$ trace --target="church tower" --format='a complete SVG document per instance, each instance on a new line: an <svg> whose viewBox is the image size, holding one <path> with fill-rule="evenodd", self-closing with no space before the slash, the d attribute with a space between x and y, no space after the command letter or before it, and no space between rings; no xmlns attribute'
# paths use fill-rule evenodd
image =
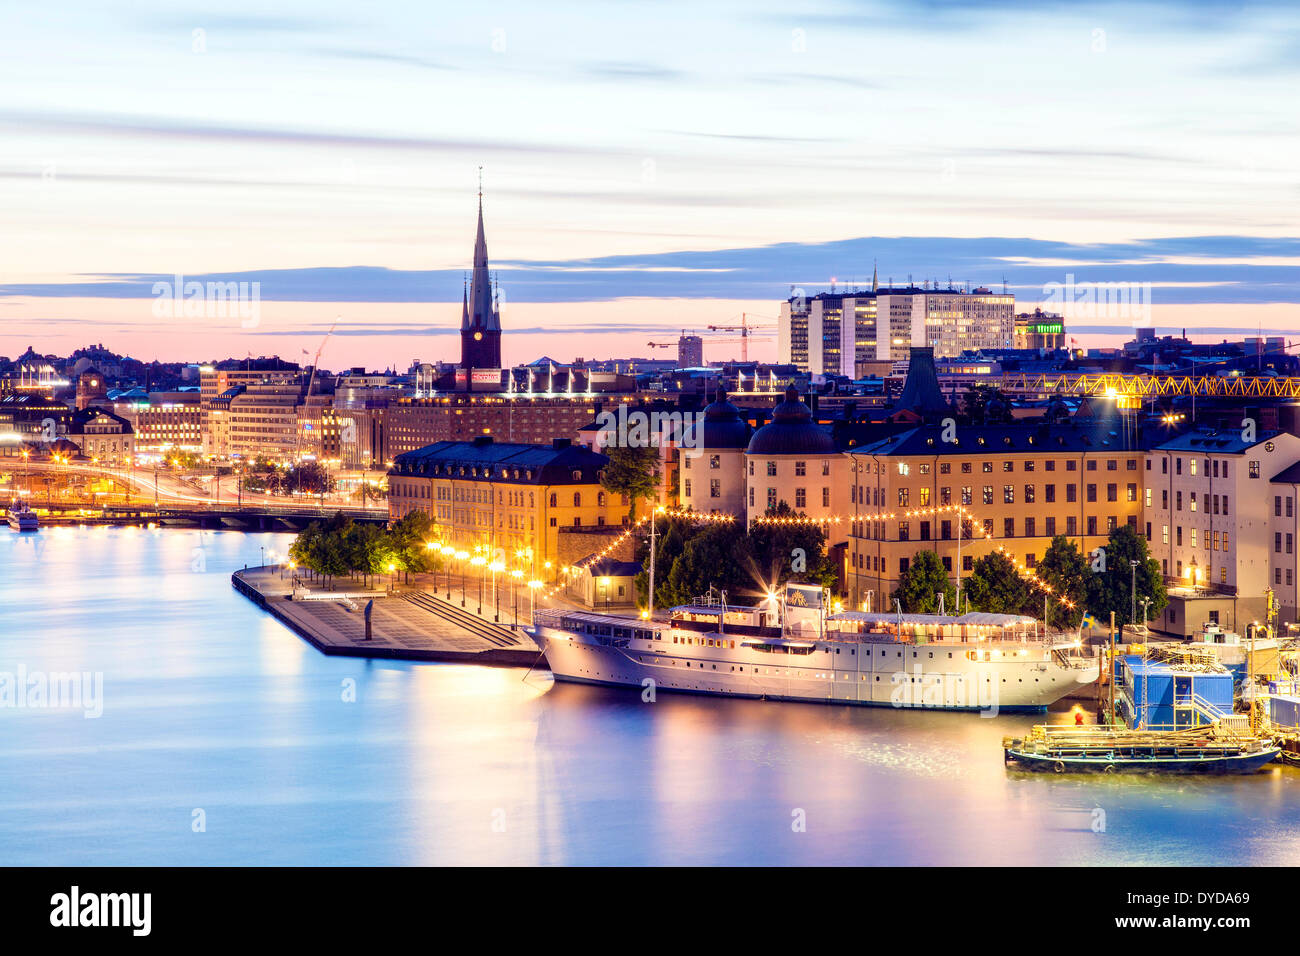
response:
<svg viewBox="0 0 1300 956"><path fill-rule="evenodd" d="M500 348L501 329L498 308L488 268L488 259L483 218L482 193L480 186L477 231L473 260L473 271L468 287L464 293L461 331L462 351L460 368L468 370L480 369L497 370L501 369Z"/></svg>

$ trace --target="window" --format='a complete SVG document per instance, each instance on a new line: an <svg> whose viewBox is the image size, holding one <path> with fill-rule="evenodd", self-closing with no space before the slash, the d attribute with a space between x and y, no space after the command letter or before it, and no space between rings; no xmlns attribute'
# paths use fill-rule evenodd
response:
<svg viewBox="0 0 1300 956"><path fill-rule="evenodd" d="M1009 485L1004 485L1004 503L1011 504L1015 502L1014 487L1008 484Z"/></svg>
<svg viewBox="0 0 1300 956"><path fill-rule="evenodd" d="M1004 460L1003 463L1003 469L1002 469L1004 473L1009 473L1014 471L1014 462L1010 460Z"/></svg>
<svg viewBox="0 0 1300 956"><path fill-rule="evenodd" d="M1047 516L1045 519L1045 525L1044 532L1047 537L1054 537L1056 534L1056 520L1055 516Z"/></svg>
<svg viewBox="0 0 1300 956"><path fill-rule="evenodd" d="M960 495L962 505L969 505L973 503L972 486L962 486Z"/></svg>
<svg viewBox="0 0 1300 956"><path fill-rule="evenodd" d="M573 494L573 507L581 507L581 493L575 491Z"/></svg>
<svg viewBox="0 0 1300 956"><path fill-rule="evenodd" d="M1086 486L1086 498L1087 502L1096 502L1097 488L1096 484L1090 483Z"/></svg>
<svg viewBox="0 0 1300 956"><path fill-rule="evenodd" d="M990 473L993 471L993 467L992 462L988 461L984 461L982 464L982 472L986 473Z"/></svg>
<svg viewBox="0 0 1300 956"><path fill-rule="evenodd" d="M830 490L828 486L823 486L822 491L822 506L826 508L830 508Z"/></svg>
<svg viewBox="0 0 1300 956"><path fill-rule="evenodd" d="M984 504L993 504L993 486L989 485L985 485L983 488L983 492L982 499Z"/></svg>
<svg viewBox="0 0 1300 956"><path fill-rule="evenodd" d="M1035 486L1032 484L1026 484L1024 487L1024 501L1027 503L1033 503L1035 500Z"/></svg>
<svg viewBox="0 0 1300 956"><path fill-rule="evenodd" d="M1107 483L1107 502L1115 502L1118 500L1117 485L1116 483Z"/></svg>
<svg viewBox="0 0 1300 956"><path fill-rule="evenodd" d="M806 507L806 492L803 487L795 488L795 507L801 509Z"/></svg>
<svg viewBox="0 0 1300 956"><path fill-rule="evenodd" d="M720 455L715 454L710 456L710 461L709 466L711 470L715 470L720 469Z"/></svg>
<svg viewBox="0 0 1300 956"><path fill-rule="evenodd" d="M910 498L910 490L905 487L898 489L898 505L901 507L908 507Z"/></svg>
<svg viewBox="0 0 1300 956"><path fill-rule="evenodd" d="M1076 501L1077 499L1076 485L1071 483L1066 485L1066 501L1071 503Z"/></svg>
<svg viewBox="0 0 1300 956"><path fill-rule="evenodd" d="M1248 474L1250 479L1258 479L1260 476L1260 462L1257 460L1253 460L1249 462L1249 469Z"/></svg>
<svg viewBox="0 0 1300 956"><path fill-rule="evenodd" d="M558 507L558 497L556 493L551 493L549 496L549 503L550 507Z"/></svg>
<svg viewBox="0 0 1300 956"><path fill-rule="evenodd" d="M1024 535L1027 537L1032 537L1035 535L1036 525L1035 517L1026 517L1024 524Z"/></svg>
<svg viewBox="0 0 1300 956"><path fill-rule="evenodd" d="M1094 537L1097 533L1097 520L1095 516L1088 516L1087 521L1087 534Z"/></svg>
<svg viewBox="0 0 1300 956"><path fill-rule="evenodd" d="M1004 518L1003 533L1003 537L1011 538L1015 536L1014 525L1014 518Z"/></svg>
<svg viewBox="0 0 1300 956"><path fill-rule="evenodd" d="M721 497L721 483L720 479L710 479L710 497L716 499Z"/></svg>
<svg viewBox="0 0 1300 956"><path fill-rule="evenodd" d="M1047 484L1045 487L1045 501L1052 504L1056 499L1055 492L1055 484Z"/></svg>
<svg viewBox="0 0 1300 956"><path fill-rule="evenodd" d="M774 509L777 505L777 489L773 487L769 487L767 490L767 509Z"/></svg>
<svg viewBox="0 0 1300 956"><path fill-rule="evenodd" d="M806 475L806 461L795 461L795 475L801 477Z"/></svg>
<svg viewBox="0 0 1300 956"><path fill-rule="evenodd" d="M766 463L766 474L770 477L775 477L777 473L776 462L769 459Z"/></svg>
<svg viewBox="0 0 1300 956"><path fill-rule="evenodd" d="M1130 502L1137 502L1138 498L1138 488L1136 483L1131 482L1127 484L1127 500Z"/></svg>
<svg viewBox="0 0 1300 956"><path fill-rule="evenodd" d="M930 505L931 491L930 487L923 487L919 489L919 507L927 507Z"/></svg>
<svg viewBox="0 0 1300 956"><path fill-rule="evenodd" d="M898 541L906 541L910 540L910 535L909 522L905 521L901 521L898 525ZM899 565L908 560L906 559L902 559Z"/></svg>

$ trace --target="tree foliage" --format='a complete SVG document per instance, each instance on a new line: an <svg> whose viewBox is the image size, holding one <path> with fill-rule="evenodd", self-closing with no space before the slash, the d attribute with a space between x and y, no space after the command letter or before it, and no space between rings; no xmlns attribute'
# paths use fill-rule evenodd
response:
<svg viewBox="0 0 1300 956"><path fill-rule="evenodd" d="M601 484L609 492L628 496L631 503L631 517L635 519L638 499L649 499L654 495L659 483L659 458L658 449L651 445L621 445L604 448L604 453L608 459L601 476Z"/></svg>
<svg viewBox="0 0 1300 956"><path fill-rule="evenodd" d="M1067 599L1074 603L1074 608L1068 608L1056 601L1051 611L1051 622L1055 627L1073 628L1078 626L1089 603L1090 593L1096 582L1088 561L1082 554L1074 542L1063 535L1056 535L1035 569L1037 576L1050 586L1056 595Z"/></svg>
<svg viewBox="0 0 1300 956"><path fill-rule="evenodd" d="M943 595L945 609L952 614L955 610L955 584L936 553L928 549L916 553L909 563L908 569L900 577L899 586L891 593L891 599L899 602L903 613L938 613L939 595Z"/></svg>
<svg viewBox="0 0 1300 956"><path fill-rule="evenodd" d="M835 584L837 572L825 553L825 533L816 525L782 525L756 524L747 531L742 521L698 523L689 517L656 517L656 608L685 603L708 592L710 587L726 589L729 602L746 603L765 597L769 587L776 587L789 580L813 582L827 586ZM638 543L636 558L644 567L636 582L638 597L644 604L648 593L648 569L649 548L647 537ZM768 512L769 516L803 517L784 503Z"/></svg>
<svg viewBox="0 0 1300 956"><path fill-rule="evenodd" d="M1117 628L1133 622L1133 581L1136 576L1137 620L1142 620L1142 597L1151 598L1147 611L1148 620L1162 612L1168 603L1168 596L1158 561L1151 557L1145 539L1129 524L1120 524L1109 534L1107 543L1104 547L1104 570L1098 570L1094 575L1095 582L1089 597L1089 607L1100 621L1107 621L1111 611L1115 612ZM1136 573L1130 561L1137 561Z"/></svg>
<svg viewBox="0 0 1300 956"><path fill-rule="evenodd" d="M357 523L339 513L323 522L313 522L296 537L289 550L289 556L295 563L327 580L347 575L358 575L365 579L394 570L405 574L430 572L440 567L440 558L426 546L437 534L436 525L426 513L414 510L387 530L373 525Z"/></svg>
<svg viewBox="0 0 1300 956"><path fill-rule="evenodd" d="M1041 608L1030 585L1020 574L1010 559L1000 552L994 551L973 561L971 573L963 579L964 598L968 600L973 610L992 613L1037 615Z"/></svg>

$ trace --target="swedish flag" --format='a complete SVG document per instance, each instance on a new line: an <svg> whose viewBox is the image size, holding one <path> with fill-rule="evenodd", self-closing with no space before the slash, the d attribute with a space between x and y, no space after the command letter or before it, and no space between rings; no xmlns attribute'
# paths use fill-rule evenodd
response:
<svg viewBox="0 0 1300 956"><path fill-rule="evenodd" d="M1096 622L1094 616L1089 612L1085 612L1081 621L1081 626L1087 628L1092 628L1096 626Z"/></svg>

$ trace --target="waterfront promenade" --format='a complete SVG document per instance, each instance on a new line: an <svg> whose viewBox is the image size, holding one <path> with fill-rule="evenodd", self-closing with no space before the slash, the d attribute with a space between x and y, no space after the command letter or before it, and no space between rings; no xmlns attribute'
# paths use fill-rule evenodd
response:
<svg viewBox="0 0 1300 956"><path fill-rule="evenodd" d="M448 601L445 589L436 594L419 584L388 590L384 587L364 588L345 580L337 582L333 592L312 584L293 586L293 576L277 566L246 568L231 575L234 588L291 628L325 655L523 666L539 663L540 651L521 627L510 628L513 616L503 610L500 623L492 621L492 608L485 605L483 617L474 613L477 607L476 595L470 594L463 609L459 590ZM364 607L373 599L371 640L365 640ZM518 623L528 620L525 612Z"/></svg>

